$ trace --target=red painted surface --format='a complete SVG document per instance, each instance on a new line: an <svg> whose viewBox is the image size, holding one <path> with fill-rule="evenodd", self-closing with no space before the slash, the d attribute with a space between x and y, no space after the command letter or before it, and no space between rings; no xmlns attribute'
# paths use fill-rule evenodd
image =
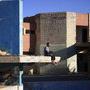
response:
<svg viewBox="0 0 90 90"><path fill-rule="evenodd" d="M35 45L36 39L35 34L34 30L35 32L35 25L28 22L29 23L25 22L23 24L23 29L24 27L23 31L24 29L23 40L23 52L29 54L29 50L32 54L33 53L35 52ZM28 30L29 30L30 33L25 33L27 29Z"/></svg>
<svg viewBox="0 0 90 90"><path fill-rule="evenodd" d="M30 46L30 34L28 34L24 33L23 36L23 52L29 52ZM23 24L23 28L25 28L22 30L30 30L30 23L28 23L24 22ZM24 32L26 31L22 31Z"/></svg>
<svg viewBox="0 0 90 90"><path fill-rule="evenodd" d="M88 26L88 14L83 14L77 13L76 16L76 25L83 26Z"/></svg>

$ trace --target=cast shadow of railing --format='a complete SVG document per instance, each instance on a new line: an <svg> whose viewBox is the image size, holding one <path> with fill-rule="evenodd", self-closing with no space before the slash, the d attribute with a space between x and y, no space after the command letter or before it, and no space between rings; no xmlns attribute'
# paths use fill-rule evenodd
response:
<svg viewBox="0 0 90 90"><path fill-rule="evenodd" d="M67 61L66 60L71 57L77 54L78 52L77 53L77 48L75 44L71 46L57 51L53 53L56 55L54 56L58 56L61 57L60 60L60 62L57 67L61 67L61 69L59 69L58 73L59 71L61 75L61 73L65 74L69 74L70 73L69 69L70 65L67 66ZM72 70L73 74L75 71L75 67L73 67ZM57 71L57 70L56 69L56 71Z"/></svg>
<svg viewBox="0 0 90 90"><path fill-rule="evenodd" d="M61 58L61 60L65 60L77 54L79 51L77 51L77 48L75 44L71 46L70 47L59 50L55 52L54 51L55 56L60 56Z"/></svg>

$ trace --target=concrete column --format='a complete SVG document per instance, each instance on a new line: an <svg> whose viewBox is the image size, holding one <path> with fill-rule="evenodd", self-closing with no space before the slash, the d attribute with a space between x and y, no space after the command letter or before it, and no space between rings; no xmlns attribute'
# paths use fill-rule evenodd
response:
<svg viewBox="0 0 90 90"><path fill-rule="evenodd" d="M68 12L67 13L67 20L66 18L67 22L66 20L67 26L67 31L66 29L67 33L66 36L66 40L67 54L67 67L68 67L70 72L77 72L77 59L76 52L74 51L76 51L75 47L76 39L76 13Z"/></svg>

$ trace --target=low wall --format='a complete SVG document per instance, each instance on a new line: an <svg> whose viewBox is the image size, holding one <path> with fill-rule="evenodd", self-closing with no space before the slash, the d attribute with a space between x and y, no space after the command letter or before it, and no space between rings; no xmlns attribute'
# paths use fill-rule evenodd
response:
<svg viewBox="0 0 90 90"><path fill-rule="evenodd" d="M6 55L8 56L0 56L0 63L51 63L52 61L51 62L51 57L49 56L29 56L25 55L21 56L12 56ZM59 62L61 58L62 57L55 57L55 62Z"/></svg>
<svg viewBox="0 0 90 90"><path fill-rule="evenodd" d="M23 90L23 86L0 86L0 90Z"/></svg>

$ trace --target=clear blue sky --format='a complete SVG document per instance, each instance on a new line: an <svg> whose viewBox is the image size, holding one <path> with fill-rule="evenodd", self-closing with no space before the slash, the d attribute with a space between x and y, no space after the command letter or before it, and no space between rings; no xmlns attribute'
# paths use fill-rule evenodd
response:
<svg viewBox="0 0 90 90"><path fill-rule="evenodd" d="M23 10L24 14L24 17L29 16L31 16L39 13L46 12L60 12L64 11L79 12L90 13L90 0L23 0L24 12Z"/></svg>

